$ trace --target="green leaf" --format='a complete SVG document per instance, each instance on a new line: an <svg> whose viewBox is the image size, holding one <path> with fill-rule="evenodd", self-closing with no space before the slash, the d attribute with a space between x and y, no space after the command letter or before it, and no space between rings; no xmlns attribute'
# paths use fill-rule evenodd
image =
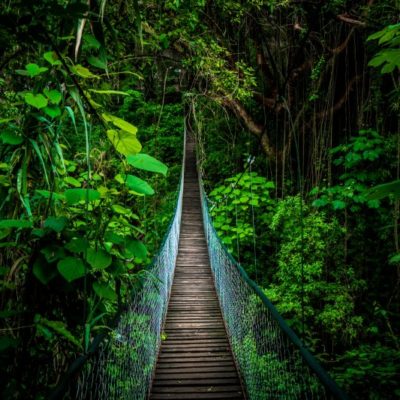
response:
<svg viewBox="0 0 400 400"><path fill-rule="evenodd" d="M74 238L68 243L65 246L66 249L73 253L84 253L89 247L89 243L87 239L82 237L78 238Z"/></svg>
<svg viewBox="0 0 400 400"><path fill-rule="evenodd" d="M27 64L25 67L28 72L29 76L32 77L39 75L47 71L49 69L46 67L41 67L34 63L29 63L31 64Z"/></svg>
<svg viewBox="0 0 400 400"><path fill-rule="evenodd" d="M54 200L64 200L65 198L65 196L61 194L44 190L36 190L35 193L42 197L46 199L50 199L51 198Z"/></svg>
<svg viewBox="0 0 400 400"><path fill-rule="evenodd" d="M38 94L36 95L30 92L29 92L25 94L25 102L29 105L34 107L38 109L42 109L48 105L48 101L42 94Z"/></svg>
<svg viewBox="0 0 400 400"><path fill-rule="evenodd" d="M33 266L33 273L36 278L44 285L47 285L56 275L57 277L57 271L54 265L52 265L48 263L43 259L39 258L35 262Z"/></svg>
<svg viewBox="0 0 400 400"><path fill-rule="evenodd" d="M50 51L43 54L43 58L53 66L61 65L62 63L58 58L57 54L55 52L51 51Z"/></svg>
<svg viewBox="0 0 400 400"><path fill-rule="evenodd" d="M97 57L91 56L89 56L88 59L88 63L94 67L105 70L107 69L107 63L103 60Z"/></svg>
<svg viewBox="0 0 400 400"><path fill-rule="evenodd" d="M51 103L55 104L59 104L60 103L62 99L62 95L60 91L53 89L54 90L44 89L44 91L43 91L46 97L49 99Z"/></svg>
<svg viewBox="0 0 400 400"><path fill-rule="evenodd" d="M109 254L105 251L101 249L96 250L92 248L88 248L86 258L87 262L95 269L104 269L111 265L112 259L111 255Z"/></svg>
<svg viewBox="0 0 400 400"><path fill-rule="evenodd" d="M1 137L3 144L16 145L17 145L21 144L24 140L25 139L21 136L9 130L8 130L1 133Z"/></svg>
<svg viewBox="0 0 400 400"><path fill-rule="evenodd" d="M68 218L64 217L55 217L51 216L46 219L44 223L44 228L50 229L55 231L55 232L59 233L64 230L68 223Z"/></svg>
<svg viewBox="0 0 400 400"><path fill-rule="evenodd" d="M111 287L107 284L98 282L94 282L93 285L93 289L94 291L99 297L114 301L117 299L117 295L112 287Z"/></svg>
<svg viewBox="0 0 400 400"><path fill-rule="evenodd" d="M68 176L64 178L64 182L68 184L77 188L81 187L81 182L74 178L69 176Z"/></svg>
<svg viewBox="0 0 400 400"><path fill-rule="evenodd" d="M313 200L312 206L317 207L317 208L325 206L328 203L326 199L322 198L318 199L317 198L314 202Z"/></svg>
<svg viewBox="0 0 400 400"><path fill-rule="evenodd" d="M103 113L102 115L103 119L107 122L110 122L115 126L126 132L128 132L133 135L137 135L136 134L138 130L137 127L122 119L107 113Z"/></svg>
<svg viewBox="0 0 400 400"><path fill-rule="evenodd" d="M130 96L130 94L126 92L122 91L112 90L101 90L89 89L89 91L97 94L110 95L117 95Z"/></svg>
<svg viewBox="0 0 400 400"><path fill-rule="evenodd" d="M113 145L118 152L126 156L133 155L139 152L142 147L136 136L126 131L108 130L107 135Z"/></svg>
<svg viewBox="0 0 400 400"><path fill-rule="evenodd" d="M367 192L367 199L372 200L379 200L386 197L390 195L393 195L395 199L399 199L400 197L400 180L396 180L389 183L379 185L372 188Z"/></svg>
<svg viewBox="0 0 400 400"><path fill-rule="evenodd" d="M117 213L120 214L125 215L131 213L131 210L128 209L120 205L116 204L115 204L113 205L112 206L112 210Z"/></svg>
<svg viewBox="0 0 400 400"><path fill-rule="evenodd" d="M7 219L5 220L0 220L0 229L17 228L31 228L33 227L33 223L31 221L12 219Z"/></svg>
<svg viewBox="0 0 400 400"><path fill-rule="evenodd" d="M69 189L64 192L64 195L66 199L66 200L69 205L73 205L78 203L81 201L85 201L91 202L100 199L100 193L97 191L93 189Z"/></svg>
<svg viewBox="0 0 400 400"><path fill-rule="evenodd" d="M48 106L50 107L45 107L43 110L46 114L52 118L56 118L60 116L61 116L61 111L60 107L56 106Z"/></svg>
<svg viewBox="0 0 400 400"><path fill-rule="evenodd" d="M168 170L168 168L165 164L158 160L146 154L137 154L126 157L129 164L136 168L152 172L163 174L165 176Z"/></svg>
<svg viewBox="0 0 400 400"><path fill-rule="evenodd" d="M125 242L125 249L124 254L127 258L134 257L144 260L147 256L147 249L145 245L140 241L135 239L127 239Z"/></svg>
<svg viewBox="0 0 400 400"><path fill-rule="evenodd" d="M132 190L139 194L148 195L153 195L154 191L152 187L145 181L135 176L131 175L127 175L126 182L125 182L128 187Z"/></svg>
<svg viewBox="0 0 400 400"><path fill-rule="evenodd" d="M58 262L57 267L58 271L63 277L63 278L69 282L71 282L84 276L85 274L85 268L83 263L81 259L74 257L66 257Z"/></svg>
<svg viewBox="0 0 400 400"><path fill-rule="evenodd" d="M87 68L79 64L78 64L71 68L71 69L75 74L85 79L100 79L100 77L94 74Z"/></svg>
<svg viewBox="0 0 400 400"><path fill-rule="evenodd" d="M84 34L83 37L85 44L85 46L89 48L93 48L98 50L101 46L100 42L92 35L88 34Z"/></svg>
<svg viewBox="0 0 400 400"><path fill-rule="evenodd" d="M332 206L334 210L338 210L343 209L346 207L346 203L343 201L339 200L336 200L332 201Z"/></svg>

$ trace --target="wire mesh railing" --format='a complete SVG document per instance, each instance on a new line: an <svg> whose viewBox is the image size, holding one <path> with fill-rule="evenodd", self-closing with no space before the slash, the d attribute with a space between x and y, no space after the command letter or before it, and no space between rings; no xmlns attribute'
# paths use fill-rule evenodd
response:
<svg viewBox="0 0 400 400"><path fill-rule="evenodd" d="M251 280L243 269L229 253L214 229L208 208L208 200L199 174L204 227L215 284L232 351L246 392L248 400L288 399L347 399L345 395L314 358L287 324L259 287Z"/></svg>
<svg viewBox="0 0 400 400"><path fill-rule="evenodd" d="M162 329L167 310L178 250L184 183L186 134L185 134L181 177L174 215L158 253L154 258L152 264L147 270L149 278L145 280L141 288L134 293L125 312L121 314L116 328L100 346L95 355L87 360L78 378L75 399L80 400L143 400L148 396L160 346Z"/></svg>

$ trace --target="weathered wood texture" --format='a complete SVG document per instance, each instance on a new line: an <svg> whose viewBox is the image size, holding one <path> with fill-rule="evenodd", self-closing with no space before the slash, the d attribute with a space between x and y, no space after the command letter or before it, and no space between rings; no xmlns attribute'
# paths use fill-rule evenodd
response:
<svg viewBox="0 0 400 400"><path fill-rule="evenodd" d="M183 209L179 249L174 280L164 330L167 336L161 347L151 392L149 399L244 399L236 368L233 360L212 278L202 220L200 197L196 168L193 141L188 140L186 155L186 167L184 183Z"/></svg>

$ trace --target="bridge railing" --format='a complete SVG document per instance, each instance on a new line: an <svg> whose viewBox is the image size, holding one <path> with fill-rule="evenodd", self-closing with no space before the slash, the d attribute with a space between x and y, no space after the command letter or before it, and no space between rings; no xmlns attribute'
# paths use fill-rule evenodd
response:
<svg viewBox="0 0 400 400"><path fill-rule="evenodd" d="M184 147L181 176L174 215L168 229L158 253L154 258L150 267L146 269L148 276L144 281L142 287L131 296L127 310L121 314L117 327L100 346L95 355L87 360L78 378L77 388L75 398L79 400L144 400L148 395L155 368L161 341L161 333L167 310L177 256L181 221L184 183L186 134L184 138Z"/></svg>
<svg viewBox="0 0 400 400"><path fill-rule="evenodd" d="M345 395L305 347L255 282L250 279L240 264L231 256L218 236L211 219L208 208L208 201L199 173L199 180L201 196L204 226L214 280L225 324L232 350L248 400L287 399L347 399Z"/></svg>

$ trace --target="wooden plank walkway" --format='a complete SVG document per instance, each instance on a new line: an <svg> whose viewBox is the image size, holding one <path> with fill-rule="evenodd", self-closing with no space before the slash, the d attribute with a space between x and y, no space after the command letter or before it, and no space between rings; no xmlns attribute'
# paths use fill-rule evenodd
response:
<svg viewBox="0 0 400 400"><path fill-rule="evenodd" d="M161 347L150 396L151 400L162 399L244 399L237 371L233 360L212 278L202 220L199 186L197 176L193 141L187 141L182 219L179 249L173 285L164 330L167 336Z"/></svg>

